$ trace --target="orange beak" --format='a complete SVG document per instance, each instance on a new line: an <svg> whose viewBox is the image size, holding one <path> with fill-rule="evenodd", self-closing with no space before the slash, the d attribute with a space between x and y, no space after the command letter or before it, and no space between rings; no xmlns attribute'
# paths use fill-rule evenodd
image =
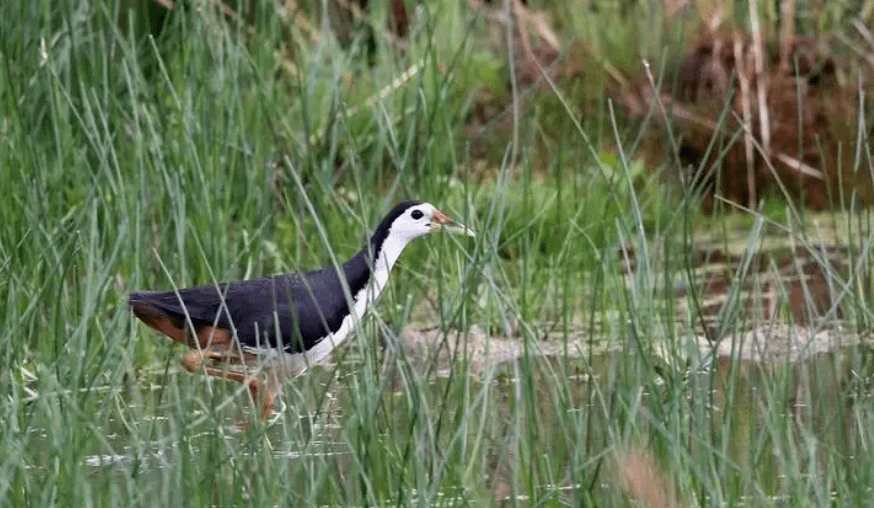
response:
<svg viewBox="0 0 874 508"><path fill-rule="evenodd" d="M444 232L452 234L458 234L471 236L475 236L474 232L465 226L459 223L440 210L435 210L431 217L432 231L437 232Z"/></svg>

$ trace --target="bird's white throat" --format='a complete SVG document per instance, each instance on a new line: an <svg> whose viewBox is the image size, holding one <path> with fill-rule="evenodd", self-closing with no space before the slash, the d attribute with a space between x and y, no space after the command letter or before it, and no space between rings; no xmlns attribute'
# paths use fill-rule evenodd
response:
<svg viewBox="0 0 874 508"><path fill-rule="evenodd" d="M284 370L292 377L298 375L312 364L319 362L350 336L352 331L363 317L365 313L378 298L385 287L391 270L393 266L406 246L412 240L390 233L384 241L372 266L371 278L366 285L355 294L351 295L352 299L349 315L345 316L336 332L329 335L305 353L284 354L286 366Z"/></svg>
<svg viewBox="0 0 874 508"><path fill-rule="evenodd" d="M367 294L367 303L368 305L376 299L385 287L390 271L404 249L409 242L409 240L389 234L385 240L375 261L373 267L372 279L368 285L373 287Z"/></svg>

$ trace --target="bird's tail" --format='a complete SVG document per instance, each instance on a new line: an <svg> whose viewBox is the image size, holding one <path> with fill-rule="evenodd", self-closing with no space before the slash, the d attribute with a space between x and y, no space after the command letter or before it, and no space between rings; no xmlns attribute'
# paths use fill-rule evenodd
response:
<svg viewBox="0 0 874 508"><path fill-rule="evenodd" d="M132 292L129 298L129 303L135 316L150 327L166 335L175 341L194 347L189 334L184 320L177 316L172 315L152 303L147 293Z"/></svg>

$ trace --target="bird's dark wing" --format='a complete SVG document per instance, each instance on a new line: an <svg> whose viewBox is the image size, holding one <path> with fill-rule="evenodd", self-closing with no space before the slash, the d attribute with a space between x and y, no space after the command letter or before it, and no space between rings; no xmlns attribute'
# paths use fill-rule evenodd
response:
<svg viewBox="0 0 874 508"><path fill-rule="evenodd" d="M232 283L226 302L241 343L251 347L277 347L281 345L284 350L291 353L307 350L341 327L343 319L349 314L349 303L336 269L327 268L302 275L296 274L283 275L241 283L246 284L245 291L236 292ZM349 281L350 295L355 295L363 286L363 282L359 284L354 277Z"/></svg>
<svg viewBox="0 0 874 508"><path fill-rule="evenodd" d="M129 302L136 316L151 327L165 334L177 342L185 343L192 347L205 347L214 335L213 329L223 330L223 336L230 336L230 321L228 312L221 305L222 299L221 295L227 292L228 288L226 284L181 289L177 291L159 292L135 292L130 295Z"/></svg>
<svg viewBox="0 0 874 508"><path fill-rule="evenodd" d="M230 327L226 311L216 323L216 318L221 307L222 295L228 291L228 284L219 285L209 285L164 292L135 292L131 294L129 302L132 307L150 306L176 319L185 320L189 317L195 325L204 324L216 324L223 327Z"/></svg>
<svg viewBox="0 0 874 508"><path fill-rule="evenodd" d="M177 341L194 345L186 334L189 321L199 336L201 327L215 327L235 333L241 345L252 348L281 347L287 352L294 353L310 348L340 328L344 317L349 314L348 301L336 269L327 268L303 274L288 274L230 283L213 284L164 292L135 292L131 294L129 302L137 316L146 323ZM358 267L351 273L348 262L344 267L351 294L356 294L365 284L370 271Z"/></svg>
<svg viewBox="0 0 874 508"><path fill-rule="evenodd" d="M177 341L196 347L190 332L191 326L200 343L202 334L217 330L226 337L235 334L242 346L253 348L281 347L286 351L292 353L308 350L332 333L337 332L350 312L350 300L346 297L359 295L369 281L371 273L368 250L364 249L342 266L339 271L332 267L301 274L289 274L229 283L212 284L166 292L135 292L131 294L129 302L136 315L147 324Z"/></svg>

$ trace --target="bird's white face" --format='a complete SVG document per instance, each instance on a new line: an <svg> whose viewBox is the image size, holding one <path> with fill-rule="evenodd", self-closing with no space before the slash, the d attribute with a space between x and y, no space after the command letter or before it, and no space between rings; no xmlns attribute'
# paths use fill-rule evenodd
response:
<svg viewBox="0 0 874 508"><path fill-rule="evenodd" d="M365 291L365 298L356 298L355 312L358 317L362 316L368 303L376 299L386 284L390 270L408 243L418 237L440 231L457 234L475 235L471 230L453 220L447 215L430 204L422 202L401 202L381 222L371 239L371 247L376 256L373 262L373 273L369 284Z"/></svg>
<svg viewBox="0 0 874 508"><path fill-rule="evenodd" d="M416 238L432 232L432 217L437 208L428 203L423 203L409 208L395 220L391 227L391 235L401 238L408 242Z"/></svg>
<svg viewBox="0 0 874 508"><path fill-rule="evenodd" d="M474 236L471 230L451 219L448 215L437 209L429 203L422 203L409 208L392 223L390 235L402 238L406 242L430 233L443 231L455 234L463 234Z"/></svg>
<svg viewBox="0 0 874 508"><path fill-rule="evenodd" d="M389 271L407 244L416 238L432 233L442 231L455 234L475 235L471 230L453 220L447 215L428 203L418 202L408 206L404 203L399 204L380 224L371 241L376 242L372 246L378 253L378 257L374 260L376 271L374 278L379 289L383 286Z"/></svg>

